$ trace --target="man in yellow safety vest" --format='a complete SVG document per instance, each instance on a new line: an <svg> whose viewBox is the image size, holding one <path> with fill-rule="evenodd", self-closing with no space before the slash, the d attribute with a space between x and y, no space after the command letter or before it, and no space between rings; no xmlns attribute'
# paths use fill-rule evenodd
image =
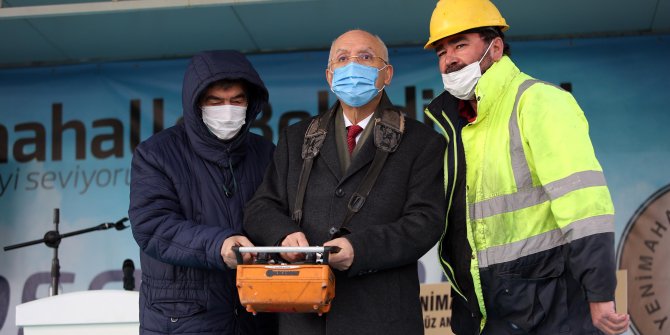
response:
<svg viewBox="0 0 670 335"><path fill-rule="evenodd" d="M597 160L588 133L588 124L581 109L571 94L551 84L534 79L519 70L511 60L503 32L509 27L497 8L488 0L442 0L437 3L430 22L430 36L425 48L435 50L446 92L430 103L425 112L438 126L448 141L444 170L448 211L445 229L439 247L440 262L453 287L452 329L458 334L620 334L628 329L629 315L616 313L613 300L616 285L614 251L614 210L602 169Z"/></svg>

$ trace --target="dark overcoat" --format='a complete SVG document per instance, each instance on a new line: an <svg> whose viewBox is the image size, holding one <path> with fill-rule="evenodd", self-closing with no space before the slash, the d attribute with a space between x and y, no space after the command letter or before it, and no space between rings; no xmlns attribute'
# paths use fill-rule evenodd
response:
<svg viewBox="0 0 670 335"><path fill-rule="evenodd" d="M336 293L330 312L320 317L315 314L283 314L279 316L280 334L365 334L404 335L423 334L422 312L419 298L418 259L434 246L443 231L445 210L443 179L442 175L445 140L430 128L413 119L406 119L405 131L397 151L390 154L377 180L360 212L355 215L348 226L351 233L345 236L352 244L355 256L349 271L336 271ZM321 245L330 239L330 228L339 227L347 212L347 203L371 165L376 149L372 136L368 137L352 160L348 169L343 173L339 163L335 123L331 118L324 144L315 160L305 195L301 226L291 219L302 163L301 153L304 136L311 119L286 128L281 135L273 160L258 191L245 209L245 229L252 240L258 245L274 245L291 233L303 231L311 245ZM377 111L392 106L385 94ZM375 126L373 118L367 127ZM332 110L337 111L340 105L336 104ZM333 118L342 116L340 111Z"/></svg>

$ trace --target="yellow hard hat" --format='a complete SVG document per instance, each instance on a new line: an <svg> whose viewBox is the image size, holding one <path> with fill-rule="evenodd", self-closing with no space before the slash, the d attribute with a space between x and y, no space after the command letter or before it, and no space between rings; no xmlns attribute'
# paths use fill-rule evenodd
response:
<svg viewBox="0 0 670 335"><path fill-rule="evenodd" d="M432 14L430 25L430 36L428 41L424 47L426 49L433 47L433 43L443 38L474 28L493 26L500 27L502 31L506 31L509 27L497 8L488 0L439 0Z"/></svg>

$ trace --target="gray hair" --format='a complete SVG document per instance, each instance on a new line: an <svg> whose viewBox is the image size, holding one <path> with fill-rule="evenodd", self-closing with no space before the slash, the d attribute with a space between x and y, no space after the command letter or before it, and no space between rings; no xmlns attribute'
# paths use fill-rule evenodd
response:
<svg viewBox="0 0 670 335"><path fill-rule="evenodd" d="M332 59L333 55L333 46L336 41L343 35L350 32L355 31L360 31L370 35L374 37L380 44L382 48L382 54L380 57L388 63L390 63L389 53L387 48L384 42L378 35L374 34L362 29L351 29L340 35L334 39L331 43L331 45L328 60L329 61Z"/></svg>

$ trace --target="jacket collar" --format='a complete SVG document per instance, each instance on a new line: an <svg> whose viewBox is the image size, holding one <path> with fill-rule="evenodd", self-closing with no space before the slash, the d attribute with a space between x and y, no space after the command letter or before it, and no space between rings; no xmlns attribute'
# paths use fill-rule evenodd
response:
<svg viewBox="0 0 670 335"><path fill-rule="evenodd" d="M459 116L458 111L459 100L446 91L443 91L442 93L431 101L427 107L426 107L435 118L438 119L442 117L441 113L444 113L452 122L456 122Z"/></svg>
<svg viewBox="0 0 670 335"><path fill-rule="evenodd" d="M501 99L503 94L507 91L508 87L515 77L521 73L520 71L508 56L503 56L500 60L494 63L482 76L479 80L475 89L475 94L477 101L477 120L473 123L479 123L488 115L495 104Z"/></svg>

